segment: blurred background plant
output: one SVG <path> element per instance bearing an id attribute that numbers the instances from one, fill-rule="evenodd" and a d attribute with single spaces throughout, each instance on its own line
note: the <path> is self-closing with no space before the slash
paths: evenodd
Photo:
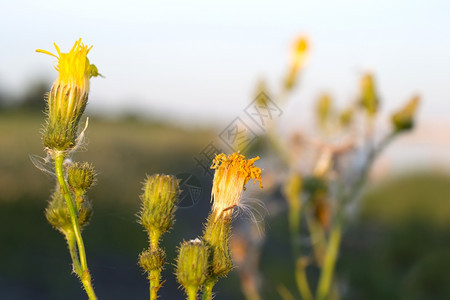
<path id="1" fill-rule="evenodd" d="M 415 121 L 419 97 L 415 96 L 403 107 L 391 116 L 391 129 L 381 138 L 376 137 L 375 124 L 379 109 L 380 102 L 373 74 L 367 73 L 362 76 L 359 96 L 356 102 L 341 110 L 336 109 L 329 93 L 321 94 L 317 100 L 315 109 L 316 121 L 316 129 L 307 131 L 291 127 L 291 136 L 284 140 L 273 123 L 268 131 L 267 139 L 279 160 L 283 167 L 270 166 L 268 170 L 279 169 L 285 171 L 275 175 L 287 202 L 289 227 L 295 270 L 295 280 L 299 295 L 303 299 L 339 299 L 340 288 L 334 275 L 344 227 L 348 218 L 355 214 L 362 191 L 368 179 L 368 175 L 374 162 L 382 152 L 399 134 L 413 129 Z M 292 59 L 281 94 L 275 101 L 282 106 L 295 86 L 308 54 L 308 41 L 306 37 L 300 37 L 294 43 Z M 295 298 L 287 287 L 281 284 L 278 288 L 281 297 L 288 299 Z M 268 93 L 264 86 L 260 87 L 264 94 Z"/>

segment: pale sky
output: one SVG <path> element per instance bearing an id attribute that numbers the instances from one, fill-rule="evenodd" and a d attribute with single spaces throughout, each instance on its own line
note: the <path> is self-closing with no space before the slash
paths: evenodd
<path id="1" fill-rule="evenodd" d="M 57 42 L 63 52 L 68 50 L 80 36 L 87 45 L 94 45 L 89 58 L 107 78 L 92 80 L 89 110 L 94 111 L 119 112 L 123 110 L 134 110 L 184 120 L 231 120 L 251 102 L 257 79 L 265 78 L 274 92 L 278 90 L 287 67 L 291 45 L 296 36 L 306 34 L 311 40 L 311 55 L 299 89 L 292 97 L 291 109 L 309 111 L 317 94 L 325 90 L 333 94 L 339 103 L 350 101 L 357 93 L 359 77 L 364 71 L 371 70 L 377 77 L 385 111 L 397 108 L 415 92 L 424 96 L 420 114 L 424 118 L 448 118 L 450 110 L 450 1 L 444 1 L 284 1 L 68 1 L 4 1 L 0 2 L 0 89 L 15 92 L 43 75 L 51 83 L 57 75 L 53 68 L 54 58 L 33 52 L 37 48 L 53 51 L 53 42 Z"/>

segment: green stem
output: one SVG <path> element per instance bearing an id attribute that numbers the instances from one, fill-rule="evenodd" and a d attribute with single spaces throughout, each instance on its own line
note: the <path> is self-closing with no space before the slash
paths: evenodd
<path id="1" fill-rule="evenodd" d="M 97 298 L 94 291 L 92 284 L 91 276 L 90 275 L 89 270 L 85 269 L 87 270 L 83 270 L 83 274 L 81 278 L 82 283 L 84 287 L 89 299 L 94 300 L 98 299 Z"/>
<path id="2" fill-rule="evenodd" d="M 345 205 L 345 204 L 354 199 L 358 196 L 364 185 L 367 180 L 368 174 L 374 162 L 379 155 L 396 136 L 398 132 L 392 132 L 381 141 L 377 147 L 372 147 L 369 154 L 368 161 L 361 172 L 357 181 L 347 195 L 339 197 L 339 209 L 337 213 L 335 225 L 333 227 L 331 231 L 328 245 L 324 260 L 324 264 L 319 281 L 317 292 L 317 300 L 324 300 L 328 297 L 332 283 L 332 278 L 333 276 L 339 249 L 342 236 L 342 230 L 343 220 L 342 209 Z"/>
<path id="3" fill-rule="evenodd" d="M 215 279 L 217 278 L 209 278 L 204 285 L 203 291 L 202 300 L 211 300 L 212 298 L 212 291 L 215 284 L 217 280 Z"/>
<path id="4" fill-rule="evenodd" d="M 190 288 L 186 291 L 188 298 L 187 296 L 187 300 L 197 300 L 197 289 L 195 288 Z"/>
<path id="5" fill-rule="evenodd" d="M 69 250 L 73 264 L 73 268 L 78 277 L 81 278 L 82 275 L 82 271 L 77 252 L 76 247 L 76 243 L 75 238 L 73 232 L 68 230 L 67 232 L 66 230 L 66 239 L 68 244 Z"/>
<path id="6" fill-rule="evenodd" d="M 150 300 L 156 300 L 158 296 L 157 296 L 159 288 L 161 287 L 160 282 L 160 273 L 161 273 L 160 269 L 156 269 L 158 270 L 151 270 L 148 279 L 149 277 L 150 286 L 149 290 L 150 294 Z"/>
<path id="7" fill-rule="evenodd" d="M 312 236 L 313 241 L 312 245 L 314 254 L 318 267 L 321 268 L 323 264 L 325 251 L 326 251 L 326 236 L 324 230 L 320 224 L 309 215 L 306 215 L 306 221 L 311 238 Z"/>
<path id="8" fill-rule="evenodd" d="M 328 297 L 332 283 L 336 262 L 338 255 L 342 234 L 342 218 L 339 212 L 335 224 L 331 230 L 328 246 L 325 254 L 324 263 L 321 274 L 319 280 L 317 291 L 317 300 L 326 300 Z"/>
<path id="9" fill-rule="evenodd" d="M 304 300 L 312 300 L 313 298 L 312 294 L 307 278 L 306 270 L 306 266 L 302 260 L 300 256 L 301 252 L 300 246 L 297 241 L 297 240 L 300 235 L 300 224 L 301 204 L 301 200 L 298 192 L 294 193 L 286 193 L 286 196 L 288 199 L 289 208 L 288 213 L 288 217 L 291 239 L 292 249 L 294 257 L 296 261 L 295 268 L 295 276 L 297 288 L 300 294 Z"/>
<path id="10" fill-rule="evenodd" d="M 313 299 L 312 292 L 311 292 L 307 278 L 306 269 L 304 264 L 301 260 L 300 258 L 296 263 L 296 269 L 295 273 L 296 283 L 303 300 L 311 300 Z"/>
<path id="11" fill-rule="evenodd" d="M 54 159 L 56 176 L 66 203 L 71 220 L 72 228 L 75 239 L 78 246 L 78 252 L 80 263 L 82 273 L 80 278 L 84 287 L 86 292 L 91 300 L 97 299 L 92 286 L 91 281 L 91 277 L 89 273 L 83 240 L 81 234 L 80 226 L 79 226 L 77 213 L 75 209 L 74 204 L 71 197 L 70 192 L 66 184 L 63 172 L 63 162 L 65 157 L 62 152 L 58 152 Z"/>
<path id="12" fill-rule="evenodd" d="M 160 283 L 161 277 L 161 269 L 157 269 L 155 270 L 151 270 L 148 277 L 149 279 L 150 286 L 149 287 L 150 296 L 150 300 L 156 300 L 158 296 L 158 292 L 160 288 L 163 285 Z M 150 231 L 148 232 L 150 251 L 154 251 L 158 249 L 159 245 L 159 241 L 162 233 L 158 231 Z"/>
<path id="13" fill-rule="evenodd" d="M 162 234 L 160 231 L 155 231 L 157 230 L 148 232 L 149 244 L 151 250 L 155 250 L 158 249 L 159 245 L 160 238 Z"/>

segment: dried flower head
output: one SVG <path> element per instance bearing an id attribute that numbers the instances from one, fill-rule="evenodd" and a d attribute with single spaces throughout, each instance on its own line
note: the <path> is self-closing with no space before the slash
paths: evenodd
<path id="1" fill-rule="evenodd" d="M 255 165 L 255 161 L 259 159 L 259 156 L 248 160 L 243 155 L 236 153 L 227 156 L 223 153 L 216 156 L 210 169 L 216 169 L 213 182 L 211 201 L 213 201 L 213 206 L 212 210 L 216 218 L 222 215 L 227 215 L 231 213 L 232 208 L 238 205 L 241 198 L 242 191 L 245 189 L 245 184 L 252 178 L 254 182 L 258 181 L 262 189 L 261 173 L 261 169 Z"/>

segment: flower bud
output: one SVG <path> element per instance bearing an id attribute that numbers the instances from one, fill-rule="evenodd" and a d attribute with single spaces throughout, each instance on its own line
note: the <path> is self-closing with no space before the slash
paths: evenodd
<path id="1" fill-rule="evenodd" d="M 418 105 L 420 100 L 419 96 L 416 95 L 403 107 L 392 115 L 391 120 L 395 131 L 397 132 L 409 130 L 414 127 L 414 120 Z"/>
<path id="2" fill-rule="evenodd" d="M 229 240 L 231 232 L 231 215 L 215 219 L 213 214 L 209 215 L 204 231 L 203 240 L 208 247 L 210 252 L 209 275 L 212 278 L 216 278 L 225 276 L 232 270 L 233 266 L 229 246 Z"/>
<path id="3" fill-rule="evenodd" d="M 296 84 L 299 71 L 303 68 L 306 61 L 309 46 L 308 39 L 302 36 L 296 40 L 293 48 L 291 61 L 289 71 L 284 83 L 286 91 L 292 89 Z"/>
<path id="4" fill-rule="evenodd" d="M 180 191 L 179 187 L 179 183 L 175 176 L 159 174 L 155 174 L 147 178 L 143 188 L 144 192 L 141 197 L 142 203 L 141 210 L 139 214 L 140 221 L 141 223 L 149 233 L 156 232 L 160 235 L 170 229 L 174 220 L 174 213 L 176 209 L 176 205 Z"/>
<path id="5" fill-rule="evenodd" d="M 360 105 L 365 109 L 367 113 L 370 117 L 374 117 L 378 110 L 379 106 L 379 99 L 376 90 L 374 76 L 370 73 L 366 73 L 361 80 L 361 86 Z"/>
<path id="6" fill-rule="evenodd" d="M 142 252 L 139 257 L 139 265 L 147 272 L 149 272 L 155 270 L 160 270 L 163 266 L 165 262 L 166 258 L 165 253 L 162 249 L 158 248 L 155 250 L 151 250 L 149 249 Z"/>
<path id="7" fill-rule="evenodd" d="M 326 128 L 327 123 L 330 119 L 332 112 L 332 100 L 329 94 L 322 94 L 319 98 L 316 105 L 316 116 L 319 124 L 322 128 Z"/>
<path id="8" fill-rule="evenodd" d="M 187 242 L 183 242 L 180 246 L 177 261 L 177 265 L 176 274 L 178 282 L 183 286 L 186 292 L 193 290 L 196 293 L 206 280 L 208 273 L 208 249 L 198 238 Z"/>
<path id="9" fill-rule="evenodd" d="M 87 162 L 81 163 L 76 162 L 69 167 L 67 173 L 67 177 L 68 183 L 73 190 L 78 194 L 83 194 L 91 187 L 95 180 L 95 172 L 93 166 Z"/>
<path id="10" fill-rule="evenodd" d="M 71 221 L 69 213 L 64 199 L 58 187 L 53 194 L 50 200 L 46 209 L 45 210 L 45 214 L 46 218 L 51 225 L 56 229 L 64 233 L 69 229 L 71 229 Z"/>
<path id="11" fill-rule="evenodd" d="M 66 231 L 72 230 L 71 220 L 69 212 L 64 198 L 61 192 L 59 186 L 53 194 L 51 199 L 45 211 L 45 215 L 49 223 L 56 229 L 64 234 L 68 232 Z M 93 212 L 91 204 L 89 200 L 85 200 L 80 203 L 77 206 L 78 221 L 81 229 L 86 226 L 89 222 L 92 216 Z"/>
<path id="12" fill-rule="evenodd" d="M 47 120 L 43 130 L 43 142 L 46 147 L 53 150 L 64 151 L 71 150 L 76 144 L 79 122 L 87 104 L 89 89 L 89 81 L 91 77 L 99 76 L 98 70 L 95 65 L 90 64 L 87 55 L 92 47 L 85 46 L 79 39 L 68 53 L 61 53 L 58 46 L 54 44 L 57 51 L 57 55 L 45 50 L 39 49 L 35 51 L 50 55 L 58 59 L 55 69 L 59 72 L 59 77 L 54 83 L 47 97 Z"/>

